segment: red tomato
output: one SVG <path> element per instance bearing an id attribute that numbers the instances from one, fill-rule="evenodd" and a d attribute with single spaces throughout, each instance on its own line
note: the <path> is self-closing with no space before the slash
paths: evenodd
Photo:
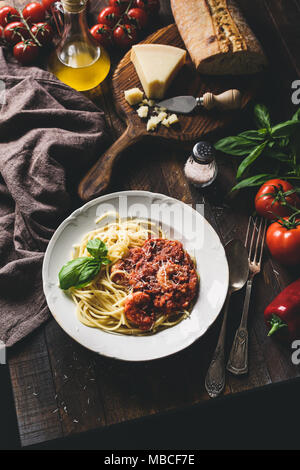
<path id="1" fill-rule="evenodd" d="M 135 25 L 139 29 L 143 29 L 146 27 L 148 20 L 148 16 L 144 9 L 137 8 L 133 8 L 128 11 L 127 16 L 128 19 L 131 24 Z"/>
<path id="2" fill-rule="evenodd" d="M 31 40 L 26 40 L 18 43 L 14 46 L 13 50 L 13 54 L 16 59 L 21 63 L 24 65 L 30 64 L 34 62 L 37 58 L 39 53 L 39 47 Z"/>
<path id="3" fill-rule="evenodd" d="M 23 15 L 27 22 L 30 24 L 36 23 L 43 22 L 45 18 L 45 8 L 40 3 L 36 2 L 32 2 L 28 4 L 27 4 L 23 10 Z"/>
<path id="4" fill-rule="evenodd" d="M 99 24 L 105 24 L 108 26 L 113 27 L 121 17 L 121 13 L 119 9 L 120 8 L 109 6 L 100 11 L 97 20 Z"/>
<path id="5" fill-rule="evenodd" d="M 0 38 L 4 38 L 3 37 L 4 30 L 2 26 L 0 26 Z"/>
<path id="6" fill-rule="evenodd" d="M 7 24 L 20 20 L 20 17 L 18 12 L 15 8 L 8 6 L 2 6 L 4 7 L 0 8 L 0 25 L 4 28 Z"/>
<path id="7" fill-rule="evenodd" d="M 135 27 L 131 25 L 125 24 L 126 25 L 121 25 L 116 28 L 113 33 L 114 40 L 116 44 L 117 45 L 121 48 L 127 48 L 129 47 L 136 42 L 137 38 L 137 33 Z"/>
<path id="8" fill-rule="evenodd" d="M 160 8 L 160 4 L 159 0 L 135 0 L 133 4 L 134 9 L 135 7 L 143 9 L 150 15 L 154 15 L 158 14 Z"/>
<path id="9" fill-rule="evenodd" d="M 285 217 L 294 212 L 288 205 L 290 205 L 296 208 L 300 208 L 300 200 L 296 192 L 286 196 L 285 197 L 284 193 L 293 189 L 293 187 L 289 182 L 279 179 L 274 179 L 268 181 L 261 186 L 255 198 L 255 207 L 258 214 L 270 220 L 277 219 L 276 215 L 280 217 Z"/>
<path id="10" fill-rule="evenodd" d="M 29 32 L 25 25 L 22 22 L 19 21 L 8 24 L 5 28 L 4 31 L 4 37 L 9 44 L 13 45 L 19 42 L 24 39 L 28 39 L 30 36 Z"/>
<path id="11" fill-rule="evenodd" d="M 137 8 L 146 9 L 145 1 L 141 0 L 135 0 L 133 4 L 133 8 Z"/>
<path id="12" fill-rule="evenodd" d="M 109 5 L 115 7 L 119 8 L 119 9 L 121 13 L 125 11 L 129 4 L 129 1 L 131 0 L 109 0 Z"/>
<path id="13" fill-rule="evenodd" d="M 105 24 L 95 24 L 90 30 L 90 32 L 94 38 L 97 42 L 97 43 L 106 47 L 107 47 L 111 46 L 112 42 L 112 31 L 110 27 Z"/>
<path id="14" fill-rule="evenodd" d="M 283 222 L 275 222 L 270 225 L 267 231 L 266 238 L 266 242 L 269 249 L 273 257 L 278 261 L 283 264 L 290 265 L 295 265 L 300 264 L 300 220 L 298 220 L 288 228 L 288 225 L 284 227 Z M 289 218 L 284 218 L 285 223 Z"/>
<path id="15" fill-rule="evenodd" d="M 58 1 L 59 0 L 42 0 L 42 4 L 45 10 L 50 10 L 50 8 L 54 3 Z"/>
<path id="16" fill-rule="evenodd" d="M 31 31 L 33 34 L 42 45 L 47 45 L 52 41 L 53 37 L 53 31 L 52 26 L 45 22 L 40 22 L 32 26 Z"/>

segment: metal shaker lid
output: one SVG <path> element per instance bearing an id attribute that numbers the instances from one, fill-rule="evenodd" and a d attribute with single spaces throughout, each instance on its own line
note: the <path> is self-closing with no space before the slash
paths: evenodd
<path id="1" fill-rule="evenodd" d="M 208 142 L 199 142 L 194 145 L 193 150 L 193 158 L 197 163 L 202 164 L 208 164 L 214 161 L 215 159 L 215 150 L 213 146 Z"/>

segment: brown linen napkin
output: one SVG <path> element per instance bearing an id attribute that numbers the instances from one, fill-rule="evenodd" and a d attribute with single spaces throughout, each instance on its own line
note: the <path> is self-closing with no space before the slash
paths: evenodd
<path id="1" fill-rule="evenodd" d="M 6 102 L 1 105 L 4 96 L 0 94 L 0 339 L 9 347 L 28 334 L 48 318 L 49 313 L 43 293 L 41 271 L 44 252 L 55 229 L 71 210 L 72 199 L 66 185 L 66 174 L 72 173 L 72 180 L 80 177 L 79 172 L 101 152 L 105 136 L 103 113 L 90 101 L 80 94 L 60 82 L 51 74 L 35 67 L 20 67 L 4 49 L 0 47 L 0 91 L 5 86 L 4 98 Z"/>

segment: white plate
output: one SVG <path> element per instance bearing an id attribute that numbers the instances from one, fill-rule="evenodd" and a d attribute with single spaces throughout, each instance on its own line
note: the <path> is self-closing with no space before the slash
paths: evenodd
<path id="1" fill-rule="evenodd" d="M 52 237 L 45 254 L 43 266 L 43 288 L 49 308 L 59 325 L 75 340 L 89 349 L 105 356 L 130 361 L 138 361 L 151 360 L 167 356 L 186 348 L 203 335 L 218 316 L 224 302 L 228 287 L 228 265 L 223 247 L 217 234 L 200 213 L 202 206 L 196 210 L 181 202 L 163 195 L 142 191 L 126 191 L 103 196 L 89 202 L 77 210 L 60 225 Z M 190 317 L 175 326 L 149 336 L 129 336 L 109 333 L 82 325 L 76 317 L 75 305 L 69 296 L 58 287 L 58 273 L 62 266 L 71 258 L 72 246 L 81 241 L 84 234 L 96 227 L 95 219 L 108 210 L 117 210 L 122 217 L 135 216 L 145 217 L 155 222 L 161 221 L 164 230 L 168 238 L 180 240 L 187 251 L 196 258 L 197 268 L 200 279 L 200 291 Z"/>

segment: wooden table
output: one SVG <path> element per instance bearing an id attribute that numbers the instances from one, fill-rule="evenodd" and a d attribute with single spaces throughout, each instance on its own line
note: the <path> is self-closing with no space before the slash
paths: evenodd
<path id="1" fill-rule="evenodd" d="M 196 404 L 208 400 L 204 387 L 204 377 L 214 349 L 220 325 L 220 318 L 203 338 L 181 353 L 168 358 L 147 363 L 126 363 L 101 357 L 83 348 L 66 335 L 53 319 L 11 350 L 8 358 L 22 447 L 27 446 L 143 417 Z M 220 174 L 214 187 L 202 193 L 189 186 L 183 175 L 183 164 L 187 155 L 187 150 L 170 148 L 155 143 L 144 147 L 142 142 L 124 156 L 115 174 L 111 190 L 142 189 L 166 194 L 188 203 L 205 203 L 205 216 L 219 234 L 224 244 L 234 237 L 244 238 L 248 216 L 252 209 L 248 207 L 248 192 L 241 193 L 241 197 L 229 201 L 226 195 L 233 182 L 235 160 L 229 157 L 219 159 Z M 291 82 L 300 76 L 300 0 L 238 0 L 240 5 L 257 36 L 261 41 L 270 60 L 270 70 L 262 89 L 262 96 L 272 111 L 275 120 L 287 119 L 296 108 L 291 102 Z M 296 272 L 286 271 L 276 264 L 266 253 L 264 259 L 263 273 L 256 279 L 250 307 L 250 375 L 239 378 L 228 374 L 225 394 L 230 395 L 275 383 L 300 377 L 300 368 L 291 363 L 291 350 L 285 349 L 267 337 L 262 315 L 265 307 L 280 290 L 297 276 Z M 102 97 L 93 99 L 105 110 L 112 141 L 120 135 L 124 126 L 116 115 L 108 88 Z M 235 297 L 231 303 L 228 342 L 229 348 L 240 318 L 243 293 Z M 173 22 L 168 0 L 161 0 L 160 25 Z M 232 133 L 252 126 L 251 113 L 246 113 L 236 127 L 226 131 Z"/>

